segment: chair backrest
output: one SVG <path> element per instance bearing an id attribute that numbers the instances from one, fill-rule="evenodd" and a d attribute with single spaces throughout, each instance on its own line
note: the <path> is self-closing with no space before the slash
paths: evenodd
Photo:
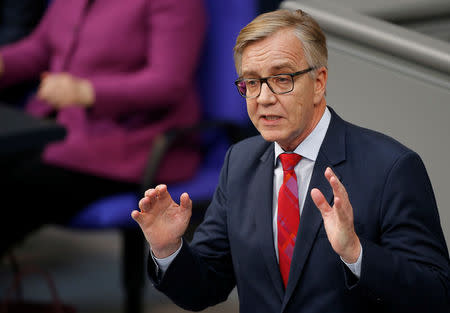
<path id="1" fill-rule="evenodd" d="M 234 64 L 233 55 L 233 48 L 240 29 L 250 22 L 257 15 L 257 0 L 205 0 L 205 4 L 208 16 L 208 31 L 204 50 L 198 75 L 200 92 L 203 105 L 204 119 L 210 119 L 230 121 L 246 126 L 249 122 L 244 99 L 239 95 L 233 83 L 237 77 Z"/>
<path id="2" fill-rule="evenodd" d="M 237 92 L 234 82 L 237 77 L 234 64 L 233 49 L 235 42 L 240 30 L 252 20 L 257 14 L 257 0 L 205 0 L 208 22 L 208 31 L 203 56 L 201 60 L 198 75 L 199 93 L 201 97 L 203 112 L 203 120 L 223 121 L 238 125 L 246 135 L 251 124 L 247 114 L 245 100 Z M 199 170 L 191 180 L 168 186 L 174 199 L 178 199 L 182 192 L 188 192 L 194 201 L 203 200 L 210 200 L 217 184 L 220 170 L 222 166 L 225 154 L 231 142 L 223 129 L 210 130 L 202 135 L 203 143 L 205 148 L 203 161 Z"/>

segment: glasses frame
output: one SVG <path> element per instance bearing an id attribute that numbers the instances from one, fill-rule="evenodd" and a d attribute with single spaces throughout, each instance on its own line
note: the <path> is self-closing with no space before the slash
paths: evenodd
<path id="1" fill-rule="evenodd" d="M 247 99 L 257 98 L 260 95 L 263 83 L 266 83 L 270 90 L 275 94 L 286 94 L 294 90 L 294 77 L 305 74 L 311 71 L 316 69 L 316 67 L 309 67 L 309 68 L 299 71 L 292 73 L 282 73 L 257 79 L 250 79 L 252 80 L 256 80 L 260 82 L 260 85 L 259 92 L 257 95 L 249 97 L 241 93 L 240 89 L 238 84 L 242 82 L 242 81 L 249 80 L 248 78 L 244 78 L 238 79 L 234 82 L 238 90 L 238 93 L 243 97 Z M 278 77 L 283 75 L 287 75 L 291 77 L 292 84 L 292 88 L 288 91 L 283 92 L 279 93 L 274 91 L 268 82 L 268 79 Z"/>

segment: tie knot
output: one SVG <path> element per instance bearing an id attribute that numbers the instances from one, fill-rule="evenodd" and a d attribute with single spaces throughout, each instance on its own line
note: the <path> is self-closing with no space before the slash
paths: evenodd
<path id="1" fill-rule="evenodd" d="M 283 171 L 289 171 L 293 170 L 302 157 L 302 156 L 295 153 L 283 153 L 279 155 L 279 156 L 283 169 Z"/>

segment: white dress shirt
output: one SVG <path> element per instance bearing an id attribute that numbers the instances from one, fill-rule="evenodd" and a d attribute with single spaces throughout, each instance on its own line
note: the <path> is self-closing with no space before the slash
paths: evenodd
<path id="1" fill-rule="evenodd" d="M 309 136 L 302 141 L 293 152 L 302 156 L 300 162 L 295 166 L 294 170 L 296 174 L 298 183 L 299 206 L 300 212 L 300 219 L 302 212 L 314 166 L 317 156 L 331 120 L 331 113 L 327 107 L 321 119 Z M 283 182 L 283 171 L 281 163 L 278 158 L 280 154 L 285 152 L 275 141 L 275 167 L 273 181 L 273 230 L 274 246 L 278 260 L 277 227 L 278 194 Z M 175 253 L 168 257 L 163 259 L 158 259 L 152 253 L 152 256 L 156 264 L 158 274 L 162 276 L 181 249 L 182 244 Z M 362 248 L 361 253 L 356 263 L 349 264 L 342 260 L 355 275 L 359 278 L 361 270 Z"/>
<path id="2" fill-rule="evenodd" d="M 297 177 L 300 215 L 300 219 L 302 213 L 314 166 L 321 146 L 329 126 L 331 119 L 331 113 L 327 107 L 319 122 L 310 134 L 296 148 L 293 152 L 303 157 L 294 168 L 295 173 Z M 275 159 L 274 157 L 275 167 L 273 181 L 273 230 L 274 246 L 278 260 L 277 227 L 278 194 L 283 182 L 283 171 L 281 163 L 279 159 L 279 155 L 285 152 L 276 141 L 275 143 L 274 151 L 275 153 Z M 340 258 L 359 279 L 361 270 L 362 250 L 361 246 L 361 252 L 358 260 L 354 263 L 347 263 Z"/>

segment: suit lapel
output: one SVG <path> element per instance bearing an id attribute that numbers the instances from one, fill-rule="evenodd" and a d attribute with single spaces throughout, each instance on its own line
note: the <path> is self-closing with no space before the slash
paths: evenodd
<path id="1" fill-rule="evenodd" d="M 273 229 L 272 222 L 273 180 L 274 164 L 274 153 L 273 144 L 271 144 L 261 158 L 261 161 L 256 170 L 254 179 L 256 191 L 258 195 L 254 204 L 257 209 L 257 213 L 254 215 L 255 217 L 256 230 L 260 237 L 259 244 L 263 258 L 277 294 L 282 302 L 284 296 L 282 279 L 279 269 L 274 247 Z"/>
<path id="2" fill-rule="evenodd" d="M 333 198 L 332 190 L 324 175 L 325 169 L 329 166 L 334 170 L 338 178 L 342 179 L 338 171 L 334 166 L 345 160 L 345 126 L 343 122 L 331 108 L 332 117 L 328 129 L 315 163 L 304 206 L 300 221 L 298 233 L 292 260 L 288 283 L 283 303 L 283 310 L 289 301 L 300 278 L 314 242 L 315 242 L 317 233 L 322 223 L 322 218 L 310 195 L 311 188 L 318 188 L 324 195 L 328 203 L 332 204 Z"/>

